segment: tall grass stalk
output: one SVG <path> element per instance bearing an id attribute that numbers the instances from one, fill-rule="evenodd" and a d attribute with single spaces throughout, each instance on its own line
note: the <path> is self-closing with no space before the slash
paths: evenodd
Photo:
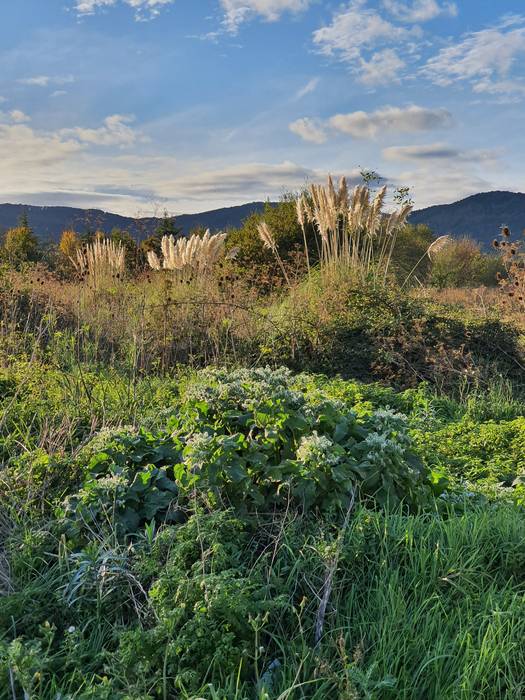
<path id="1" fill-rule="evenodd" d="M 337 268 L 352 271 L 363 282 L 370 280 L 375 284 L 384 284 L 387 278 L 398 231 L 405 223 L 412 209 L 411 204 L 404 204 L 398 209 L 387 215 L 383 211 L 387 189 L 383 187 L 374 196 L 366 185 L 357 186 L 350 194 L 346 179 L 342 177 L 337 189 L 330 176 L 327 185 L 312 184 L 306 193 L 302 194 L 297 203 L 298 220 L 303 229 L 307 259 L 309 260 L 308 247 L 306 243 L 305 226 L 307 222 L 313 223 L 320 240 L 320 264 L 322 272 L 331 274 Z"/>
<path id="2" fill-rule="evenodd" d="M 162 259 L 153 251 L 148 251 L 148 265 L 155 270 L 166 270 L 175 271 L 184 279 L 195 276 L 199 278 L 209 273 L 222 255 L 227 234 L 221 233 L 212 235 L 208 229 L 202 237 L 194 234 L 188 238 L 181 237 L 176 240 L 173 235 L 163 237 L 161 243 Z"/>
<path id="3" fill-rule="evenodd" d="M 77 271 L 83 278 L 87 279 L 91 288 L 97 290 L 104 286 L 112 280 L 121 279 L 125 272 L 125 248 L 121 243 L 106 239 L 101 236 L 97 236 L 94 241 L 76 251 L 76 258 L 71 259 Z"/>

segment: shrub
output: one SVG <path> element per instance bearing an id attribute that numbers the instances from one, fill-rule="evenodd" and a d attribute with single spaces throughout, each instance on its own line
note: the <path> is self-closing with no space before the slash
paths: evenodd
<path id="1" fill-rule="evenodd" d="M 467 238 L 463 238 L 456 240 L 451 240 L 432 256 L 432 264 L 428 280 L 429 284 L 440 288 L 453 287 L 495 286 L 497 282 L 497 274 L 502 271 L 502 265 L 497 256 L 484 254 L 481 250 L 479 244 Z"/>
<path id="2" fill-rule="evenodd" d="M 66 499 L 58 512 L 68 536 L 76 542 L 94 529 L 110 527 L 119 539 L 134 533 L 148 521 L 180 521 L 195 508 L 194 497 L 208 509 L 233 507 L 239 512 L 282 510 L 289 504 L 304 511 L 347 508 L 356 496 L 383 505 L 404 503 L 414 506 L 424 503 L 430 493 L 430 482 L 421 462 L 411 448 L 406 417 L 386 408 L 358 418 L 350 405 L 329 398 L 319 389 L 311 393 L 302 390 L 288 371 L 259 370 L 206 370 L 194 376 L 162 432 L 117 433 L 100 451 L 81 452 L 78 459 L 85 464 L 85 477 L 81 490 Z"/>

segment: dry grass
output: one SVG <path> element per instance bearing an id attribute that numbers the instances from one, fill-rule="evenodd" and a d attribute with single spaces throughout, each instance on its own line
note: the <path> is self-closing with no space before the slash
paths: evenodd
<path id="1" fill-rule="evenodd" d="M 92 289 L 100 289 L 113 281 L 122 279 L 125 273 L 125 248 L 121 243 L 110 240 L 98 235 L 94 241 L 77 250 L 76 257 L 70 259 L 82 279 L 86 280 Z"/>
<path id="2" fill-rule="evenodd" d="M 89 279 L 61 280 L 39 268 L 10 273 L 3 278 L 4 290 L 0 289 L 0 361 L 8 365 L 13 357 L 35 353 L 42 358 L 51 352 L 51 343 L 64 345 L 52 353 L 62 361 L 79 363 L 124 362 L 136 372 L 157 368 L 164 370 L 179 363 L 197 365 L 243 356 L 247 344 L 251 344 L 264 317 L 260 310 L 260 299 L 257 286 L 234 274 L 225 263 L 218 261 L 214 268 L 199 276 L 146 273 L 111 284 L 92 286 Z"/>
<path id="3" fill-rule="evenodd" d="M 509 304 L 498 288 L 481 286 L 476 288 L 460 287 L 449 287 L 441 289 L 433 287 L 423 287 L 412 290 L 412 294 L 416 297 L 447 306 L 455 307 L 472 312 L 481 318 L 488 318 L 492 316 L 496 316 L 503 321 L 512 323 L 525 329 L 525 319 L 517 308 Z"/>

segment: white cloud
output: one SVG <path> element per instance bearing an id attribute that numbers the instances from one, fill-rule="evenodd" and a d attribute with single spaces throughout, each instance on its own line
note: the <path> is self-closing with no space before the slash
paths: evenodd
<path id="1" fill-rule="evenodd" d="M 327 174 L 290 162 L 239 162 L 225 167 L 223 161 L 179 160 L 169 153 L 161 155 L 149 151 L 140 143 L 140 150 L 120 151 L 118 140 L 107 137 L 108 121 L 99 129 L 72 128 L 49 132 L 35 129 L 26 124 L 13 124 L 5 114 L 0 121 L 0 150 L 3 166 L 0 172 L 0 190 L 5 201 L 11 201 L 40 204 L 59 204 L 85 207 L 96 206 L 129 215 L 136 215 L 138 211 L 149 212 L 160 202 L 173 211 L 200 211 L 215 207 L 227 206 L 257 199 L 278 198 L 283 192 L 301 188 L 307 180 L 322 181 Z"/>
<path id="2" fill-rule="evenodd" d="M 220 0 L 225 16 L 225 24 L 229 31 L 235 33 L 241 24 L 255 16 L 259 16 L 268 21 L 275 21 L 279 19 L 284 12 L 298 13 L 308 8 L 313 0 Z"/>
<path id="3" fill-rule="evenodd" d="M 322 123 L 318 121 L 307 118 L 302 118 L 293 122 L 289 125 L 289 129 L 304 140 L 312 143 L 321 144 L 327 141 L 327 135 Z"/>
<path id="4" fill-rule="evenodd" d="M 360 80 L 363 84 L 372 86 L 384 84 L 388 82 L 396 82 L 400 80 L 401 72 L 406 64 L 399 56 L 394 49 L 384 49 L 384 50 L 374 53 L 368 61 L 362 59 L 360 71 L 361 71 Z"/>
<path id="5" fill-rule="evenodd" d="M 441 15 L 455 16 L 459 13 L 455 2 L 438 2 L 438 0 L 412 0 L 412 2 L 408 2 L 401 0 L 382 0 L 383 7 L 394 17 L 398 20 L 409 23 L 415 23 L 426 22 L 435 18 Z"/>
<path id="6" fill-rule="evenodd" d="M 18 178 L 28 180 L 35 177 L 44 168 L 51 168 L 63 162 L 65 158 L 78 153 L 82 147 L 79 143 L 72 140 L 63 139 L 58 134 L 44 134 L 36 132 L 30 127 L 24 124 L 8 124 L 0 123 L 0 149 L 2 153 L 3 171 L 8 180 L 3 186 L 8 190 Z"/>
<path id="7" fill-rule="evenodd" d="M 115 114 L 108 117 L 104 120 L 103 126 L 96 128 L 87 128 L 79 127 L 63 129 L 59 132 L 61 136 L 68 138 L 73 138 L 83 143 L 101 146 L 129 146 L 134 145 L 137 141 L 142 139 L 142 135 L 129 125 L 135 120 L 131 116 Z"/>
<path id="8" fill-rule="evenodd" d="M 401 172 L 397 174 L 396 181 L 400 183 L 410 183 L 410 190 L 418 209 L 442 203 L 454 202 L 468 196 L 482 192 L 490 191 L 498 188 L 497 182 L 487 179 L 486 173 L 479 175 L 474 172 L 471 164 L 459 164 L 442 169 L 436 167 L 435 163 L 427 166 Z"/>
<path id="9" fill-rule="evenodd" d="M 365 82 L 377 84 L 390 82 L 392 73 L 392 66 L 396 63 L 396 70 L 400 69 L 402 60 L 393 50 L 388 54 L 380 47 L 389 47 L 410 41 L 421 33 L 417 26 L 409 29 L 392 23 L 381 16 L 377 11 L 366 6 L 366 0 L 352 0 L 347 6 L 334 15 L 330 24 L 315 31 L 313 35 L 314 43 L 321 54 L 335 58 L 348 64 L 352 70 Z M 388 67 L 383 80 L 381 79 L 380 68 L 381 64 Z"/>
<path id="10" fill-rule="evenodd" d="M 435 143 L 426 145 L 416 145 L 396 147 L 391 147 L 383 149 L 382 154 L 386 160 L 397 161 L 430 161 L 438 160 L 459 161 L 477 163 L 482 163 L 495 162 L 498 156 L 497 152 L 492 150 L 463 150 L 441 143 Z"/>
<path id="11" fill-rule="evenodd" d="M 232 195 L 243 199 L 254 197 L 263 199 L 269 196 L 276 196 L 285 191 L 294 190 L 304 185 L 305 181 L 322 179 L 325 174 L 301 166 L 289 161 L 276 164 L 260 163 L 241 163 L 221 168 L 209 170 L 200 170 L 194 174 L 188 173 L 174 179 L 165 184 L 168 188 L 179 196 L 201 199 L 208 197 L 216 198 L 222 195 Z"/>
<path id="12" fill-rule="evenodd" d="M 162 7 L 172 4 L 175 0 L 76 0 L 75 8 L 80 15 L 92 15 L 100 8 L 104 8 L 111 7 L 121 2 L 135 10 L 135 19 L 142 20 L 158 16 Z"/>
<path id="13" fill-rule="evenodd" d="M 11 120 L 15 123 L 25 123 L 31 121 L 31 118 L 22 111 L 16 109 L 9 112 L 9 116 Z"/>
<path id="14" fill-rule="evenodd" d="M 72 75 L 62 76 L 56 76 L 41 75 L 20 79 L 18 83 L 29 86 L 46 87 L 50 85 L 64 85 L 74 83 L 74 78 Z"/>
<path id="15" fill-rule="evenodd" d="M 307 95 L 313 93 L 317 88 L 321 79 L 317 77 L 311 79 L 301 88 L 297 92 L 295 96 L 297 100 L 301 99 Z"/>
<path id="16" fill-rule="evenodd" d="M 386 132 L 402 132 L 409 133 L 450 127 L 453 123 L 452 116 L 446 109 L 440 108 L 434 109 L 426 108 L 414 105 L 403 108 L 388 106 L 373 112 L 356 111 L 352 113 L 335 115 L 329 121 L 330 126 L 336 130 L 350 135 L 358 139 L 371 139 Z"/>
<path id="17" fill-rule="evenodd" d="M 517 60 L 525 54 L 525 26 L 515 26 L 519 23 L 524 24 L 525 18 L 508 18 L 495 27 L 468 34 L 460 42 L 443 49 L 434 57 L 428 61 L 422 71 L 423 75 L 430 78 L 435 84 L 445 87 L 459 81 L 468 81 L 475 92 L 481 93 L 500 94 L 525 93 L 525 85 L 521 76 L 517 77 L 513 75 L 513 69 L 519 65 Z"/>
<path id="18" fill-rule="evenodd" d="M 67 91 L 63 90 L 57 90 L 50 94 L 51 99 L 52 98 L 55 98 L 63 96 L 67 94 Z"/>

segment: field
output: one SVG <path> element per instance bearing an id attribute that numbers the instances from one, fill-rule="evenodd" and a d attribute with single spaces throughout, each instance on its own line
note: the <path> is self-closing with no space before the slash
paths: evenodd
<path id="1" fill-rule="evenodd" d="M 521 253 L 491 257 L 470 242 L 435 242 L 429 232 L 405 225 L 408 204 L 384 217 L 379 193 L 372 199 L 366 188 L 350 195 L 343 184 L 311 190 L 218 239 L 198 232 L 189 241 L 159 236 L 158 247 L 125 249 L 121 238 L 64 236 L 60 248 L 34 259 L 5 255 L 0 294 L 0 533 L 0 697 L 9 700 L 205 698 L 211 700 L 359 699 L 516 699 L 524 697 L 525 631 L 525 364 Z M 493 272 L 494 286 L 483 284 Z"/>

